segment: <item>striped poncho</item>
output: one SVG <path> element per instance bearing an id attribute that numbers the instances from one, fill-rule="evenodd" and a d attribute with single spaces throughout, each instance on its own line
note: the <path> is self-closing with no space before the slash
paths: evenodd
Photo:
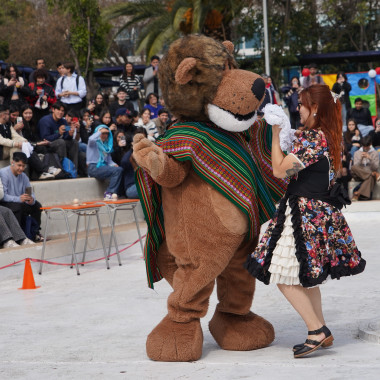
<path id="1" fill-rule="evenodd" d="M 163 137 L 157 141 L 157 145 L 161 147 L 165 153 L 180 161 L 191 161 L 193 170 L 202 178 L 227 198 L 248 216 L 249 224 L 248 239 L 259 234 L 261 225 L 271 218 L 275 210 L 275 204 L 282 196 L 286 187 L 286 182 L 273 176 L 272 172 L 270 154 L 272 131 L 265 121 L 257 121 L 248 131 L 237 133 L 229 132 L 211 124 L 193 122 L 177 123 L 170 127 Z M 149 287 L 153 288 L 153 283 L 159 281 L 162 277 L 156 264 L 156 255 L 161 243 L 165 239 L 164 222 L 160 186 L 140 167 L 136 172 L 136 182 L 148 227 L 146 243 L 144 252 Z"/>

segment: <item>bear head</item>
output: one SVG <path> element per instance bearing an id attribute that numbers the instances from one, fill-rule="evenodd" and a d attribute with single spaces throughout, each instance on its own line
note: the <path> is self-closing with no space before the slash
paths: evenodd
<path id="1" fill-rule="evenodd" d="M 200 35 L 189 35 L 173 42 L 160 62 L 158 75 L 163 96 L 166 105 L 173 114 L 180 120 L 209 121 L 224 129 L 235 132 L 245 131 L 255 122 L 257 115 L 256 111 L 264 98 L 265 92 L 265 83 L 260 76 L 252 72 L 237 69 L 237 64 L 233 57 L 234 45 L 228 41 L 221 43 L 211 38 Z"/>

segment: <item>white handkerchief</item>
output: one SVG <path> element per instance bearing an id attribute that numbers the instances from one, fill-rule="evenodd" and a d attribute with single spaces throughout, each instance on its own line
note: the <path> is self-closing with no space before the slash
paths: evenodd
<path id="1" fill-rule="evenodd" d="M 280 137 L 280 145 L 282 150 L 285 151 L 290 152 L 292 144 L 295 138 L 295 130 L 291 129 L 291 125 L 289 119 L 282 108 L 277 105 L 268 103 L 262 111 L 264 112 L 264 118 L 268 124 L 273 125 L 278 125 L 281 129 L 279 137 Z"/>

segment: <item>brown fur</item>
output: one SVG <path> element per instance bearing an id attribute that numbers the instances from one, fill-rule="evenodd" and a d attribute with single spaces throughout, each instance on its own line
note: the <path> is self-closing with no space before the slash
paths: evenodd
<path id="1" fill-rule="evenodd" d="M 208 303 L 216 280 L 219 303 L 209 327 L 214 338 L 222 348 L 232 350 L 250 350 L 268 346 L 274 339 L 273 328 L 270 323 L 250 312 L 256 282 L 243 267 L 244 260 L 257 244 L 257 240 L 245 241 L 248 225 L 247 217 L 233 204 L 194 172 L 189 162 L 178 162 L 141 135 L 136 135 L 134 139 L 134 156 L 139 165 L 144 168 L 161 187 L 166 239 L 160 248 L 157 260 L 161 272 L 174 289 L 168 299 L 168 314 L 156 327 L 149 336 L 147 342 L 147 354 L 152 360 L 167 361 L 189 361 L 198 359 L 202 352 L 203 337 L 199 320 L 207 314 Z M 199 121 L 208 120 L 207 105 L 212 103 L 235 114 L 246 115 L 257 109 L 262 99 L 257 99 L 250 88 L 260 76 L 236 69 L 236 64 L 231 55 L 231 44 L 226 47 L 220 43 L 204 36 L 190 36 L 174 42 L 160 64 L 159 77 L 165 103 L 173 114 L 183 119 Z"/>

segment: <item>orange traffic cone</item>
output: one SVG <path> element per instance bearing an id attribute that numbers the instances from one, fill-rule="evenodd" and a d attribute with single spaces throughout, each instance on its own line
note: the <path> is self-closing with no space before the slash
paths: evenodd
<path id="1" fill-rule="evenodd" d="M 41 286 L 36 286 L 35 283 L 33 273 L 30 262 L 29 258 L 27 258 L 25 262 L 25 267 L 24 272 L 23 283 L 22 288 L 19 288 L 20 290 L 25 289 L 35 289 L 40 287 Z"/>

